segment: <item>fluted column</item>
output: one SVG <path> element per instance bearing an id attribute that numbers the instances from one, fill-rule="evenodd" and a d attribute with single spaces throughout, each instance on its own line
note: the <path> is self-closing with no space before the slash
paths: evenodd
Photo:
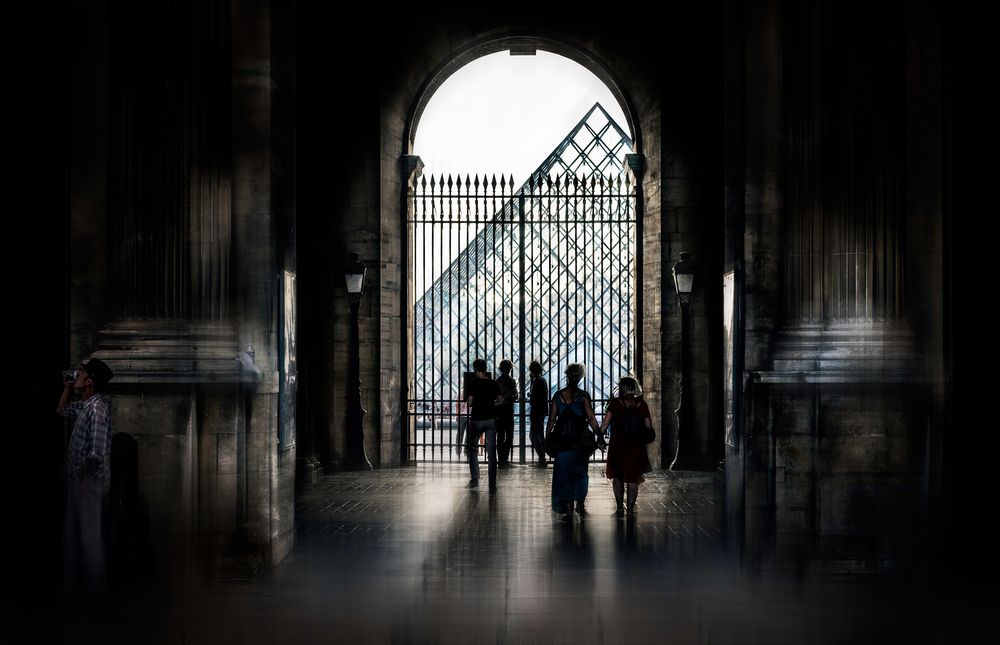
<path id="1" fill-rule="evenodd" d="M 885 3 L 865 9 L 865 20 L 859 21 L 851 7 L 840 3 L 785 2 L 785 48 L 798 54 L 785 58 L 785 278 L 785 312 L 788 325 L 828 325 L 832 323 L 876 323 L 900 320 L 904 317 L 902 231 L 899 225 L 904 206 L 904 70 L 901 9 Z"/>
<path id="2" fill-rule="evenodd" d="M 113 2 L 109 8 L 109 126 L 108 231 L 109 321 L 99 337 L 99 355 L 116 363 L 122 380 L 190 379 L 193 373 L 234 371 L 237 340 L 231 322 L 230 252 L 232 235 L 231 207 L 230 12 L 228 0 L 190 1 L 163 3 Z"/>

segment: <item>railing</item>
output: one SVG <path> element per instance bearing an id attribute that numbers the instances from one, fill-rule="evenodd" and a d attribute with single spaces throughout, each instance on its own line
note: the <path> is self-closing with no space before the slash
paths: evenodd
<path id="1" fill-rule="evenodd" d="M 477 358 L 484 358 L 495 376 L 501 359 L 514 361 L 514 375 L 524 393 L 530 360 L 541 361 L 550 394 L 563 385 L 562 375 L 568 363 L 581 362 L 587 369 L 582 387 L 590 392 L 599 415 L 619 378 L 633 370 L 637 321 L 635 303 L 637 226 L 634 184 L 621 170 L 613 174 L 546 176 L 537 173 L 515 191 L 512 177 L 421 177 L 408 195 L 409 277 L 415 298 L 412 313 L 413 374 L 407 408 L 409 457 L 417 459 L 463 461 L 456 447 L 462 415 L 460 403 L 463 375 Z M 528 404 L 515 406 L 514 459 L 531 457 L 527 439 Z"/>

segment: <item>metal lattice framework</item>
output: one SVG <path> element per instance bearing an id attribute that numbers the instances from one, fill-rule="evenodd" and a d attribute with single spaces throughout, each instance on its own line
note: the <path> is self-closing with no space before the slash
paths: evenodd
<path id="1" fill-rule="evenodd" d="M 595 104 L 521 187 L 514 189 L 513 177 L 422 177 L 409 194 L 409 233 L 413 250 L 410 271 L 418 297 L 413 307 L 413 342 L 414 373 L 409 403 L 411 457 L 423 459 L 459 459 L 455 451 L 463 375 L 476 357 L 486 358 L 492 369 L 505 357 L 515 363 L 515 374 L 523 388 L 529 361 L 540 360 L 553 392 L 569 362 L 584 362 L 587 372 L 583 387 L 591 392 L 599 410 L 620 376 L 632 371 L 635 348 L 636 220 L 634 188 L 623 163 L 632 141 L 599 104 Z M 517 406 L 522 428 L 514 447 L 524 446 L 524 416 L 528 411 Z"/>

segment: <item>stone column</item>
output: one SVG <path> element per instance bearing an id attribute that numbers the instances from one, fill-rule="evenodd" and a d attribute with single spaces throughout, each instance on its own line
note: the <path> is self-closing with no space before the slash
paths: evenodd
<path id="1" fill-rule="evenodd" d="M 910 9 L 888 4 L 867 7 L 811 1 L 744 4 L 747 65 L 744 90 L 746 149 L 746 373 L 740 482 L 730 482 L 730 492 L 743 493 L 744 508 L 730 508 L 730 518 L 742 522 L 746 562 L 759 562 L 771 556 L 817 557 L 831 566 L 872 567 L 919 558 L 927 530 L 929 453 L 936 422 L 931 403 L 936 377 L 924 370 L 913 328 L 929 338 L 933 329 L 906 301 L 907 282 L 926 274 L 939 251 L 928 252 L 925 265 L 903 261 L 913 251 L 914 233 L 935 219 L 907 212 L 908 159 L 927 139 L 907 129 L 908 108 L 933 104 L 939 97 L 920 98 L 912 93 L 909 80 L 928 73 L 906 55 L 906 39 L 941 28 L 932 21 L 912 25 Z M 754 150 L 776 152 L 763 164 Z M 754 193 L 769 194 L 775 198 L 755 204 Z M 921 176 L 926 185 L 936 181 L 932 171 Z M 936 128 L 933 118 L 923 127 Z"/>
<path id="2" fill-rule="evenodd" d="M 797 53 L 786 58 L 784 104 L 785 227 L 784 232 L 784 309 L 786 330 L 780 360 L 802 359 L 813 363 L 796 362 L 794 368 L 820 369 L 819 359 L 849 361 L 870 357 L 873 343 L 888 348 L 884 359 L 906 353 L 911 343 L 905 328 L 904 271 L 901 220 L 904 211 L 905 157 L 905 76 L 902 15 L 888 6 L 873 7 L 862 21 L 839 5 L 807 2 L 784 5 L 784 48 Z"/>
<path id="3" fill-rule="evenodd" d="M 402 369 L 400 381 L 403 385 L 400 392 L 403 402 L 412 395 L 412 377 L 414 373 L 412 333 L 413 327 L 413 304 L 417 295 L 413 291 L 413 276 L 410 268 L 414 242 L 410 226 L 404 223 L 402 235 L 403 247 L 401 254 L 403 261 L 403 275 L 407 276 L 401 283 L 401 301 L 403 309 L 402 322 L 407 333 L 404 339 Z M 400 170 L 402 183 L 407 186 L 406 194 L 402 195 L 401 212 L 408 216 L 411 208 L 410 198 L 422 173 L 424 164 L 418 155 L 402 155 L 400 159 Z M 411 424 L 407 422 L 409 411 L 404 408 L 402 412 L 403 418 L 400 424 L 400 443 L 401 463 L 407 463 L 410 455 L 410 443 L 413 437 Z"/>
<path id="4" fill-rule="evenodd" d="M 272 120 L 294 118 L 294 107 L 275 117 L 276 74 L 272 72 L 273 40 L 282 39 L 286 58 L 294 42 L 294 9 L 271 10 L 269 2 L 189 1 L 177 3 L 112 3 L 109 7 L 107 277 L 108 305 L 95 354 L 112 365 L 116 431 L 134 434 L 138 442 L 140 490 L 148 499 L 157 559 L 187 573 L 197 556 L 212 572 L 235 567 L 241 573 L 277 562 L 291 547 L 294 445 L 278 446 L 278 300 L 282 270 L 294 272 L 294 200 L 275 198 L 276 186 L 294 186 L 294 146 L 272 144 Z M 283 95 L 284 106 L 294 106 L 294 84 Z"/>
<path id="5" fill-rule="evenodd" d="M 195 567 L 196 543 L 214 548 L 235 535 L 240 521 L 241 484 L 238 457 L 242 434 L 241 371 L 236 359 L 238 340 L 232 317 L 231 262 L 230 13 L 227 1 L 167 3 L 108 3 L 108 137 L 106 237 L 107 306 L 95 353 L 116 371 L 111 392 L 115 407 L 115 431 L 132 435 L 138 443 L 139 493 L 147 499 L 154 560 L 183 576 Z"/>
<path id="6" fill-rule="evenodd" d="M 116 362 L 116 382 L 190 380 L 192 372 L 235 372 L 236 341 L 230 313 L 231 182 L 229 124 L 230 95 L 229 4 L 221 1 L 174 6 L 115 4 L 110 11 L 109 99 L 108 243 L 109 322 L 99 336 L 101 355 Z"/>

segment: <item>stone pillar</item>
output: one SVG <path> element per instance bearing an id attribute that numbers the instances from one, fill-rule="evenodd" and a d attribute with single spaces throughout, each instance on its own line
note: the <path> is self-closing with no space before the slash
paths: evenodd
<path id="1" fill-rule="evenodd" d="M 743 422 L 745 415 L 743 405 L 744 324 L 745 258 L 744 242 L 745 236 L 745 115 L 745 33 L 743 0 L 727 0 L 724 5 L 724 88 L 723 101 L 724 105 L 725 177 L 725 243 L 724 272 L 733 272 L 734 307 L 731 355 L 733 373 L 731 382 L 723 384 L 725 388 L 732 388 L 732 397 L 724 402 L 729 407 L 726 431 L 730 432 L 724 449 L 726 534 L 731 555 L 738 555 L 743 541 L 744 515 L 744 484 L 746 451 L 743 442 Z"/>
<path id="2" fill-rule="evenodd" d="M 645 169 L 645 159 L 642 154 L 632 153 L 626 155 L 625 160 L 626 167 L 631 177 L 631 185 L 635 191 L 636 219 L 638 223 L 636 232 L 637 240 L 636 265 L 639 270 L 639 276 L 644 263 L 644 246 L 642 242 L 644 238 L 644 211 L 645 201 L 642 194 L 643 177 Z M 635 348 L 636 374 L 640 377 L 644 376 L 644 351 L 645 325 L 641 325 L 636 331 Z M 636 285 L 636 313 L 644 311 L 644 290 L 640 285 Z M 640 316 L 635 317 L 641 320 Z"/>
<path id="3" fill-rule="evenodd" d="M 721 400 L 721 283 L 724 229 L 722 187 L 723 140 L 719 133 L 723 115 L 718 98 L 722 40 L 715 46 L 705 41 L 702 34 L 719 29 L 718 17 L 712 7 L 698 5 L 680 9 L 665 31 L 661 64 L 661 88 L 669 88 L 670 99 L 664 99 L 662 113 L 663 168 L 662 177 L 662 252 L 656 284 L 661 295 L 661 313 L 663 377 L 663 435 L 669 443 L 660 454 L 672 461 L 678 423 L 673 411 L 678 407 L 680 395 L 681 333 L 681 312 L 670 271 L 682 252 L 689 252 L 696 268 L 695 286 L 688 309 L 690 364 L 689 379 L 684 385 L 693 427 L 693 441 L 687 446 L 693 467 L 715 470 L 721 458 L 718 449 L 722 433 Z"/>
<path id="4" fill-rule="evenodd" d="M 289 201 L 279 198 L 292 179 L 287 173 L 294 165 L 293 151 L 286 149 L 287 139 L 276 139 L 276 129 L 287 136 L 292 134 L 280 128 L 293 120 L 295 113 L 282 117 L 291 98 L 289 84 L 294 80 L 281 68 L 294 43 L 294 5 L 273 4 L 265 0 L 243 0 L 232 5 L 231 76 L 232 179 L 233 245 L 240 251 L 233 260 L 234 312 L 241 348 L 250 343 L 256 350 L 256 362 L 263 374 L 256 388 L 246 394 L 246 474 L 245 521 L 241 528 L 248 546 L 257 552 L 260 566 L 274 565 L 290 552 L 293 537 L 295 454 L 294 446 L 280 446 L 278 432 L 280 356 L 278 315 L 286 316 L 285 306 L 277 306 L 285 271 L 294 271 L 294 261 L 289 258 L 290 241 L 294 235 L 294 218 Z"/>
<path id="5" fill-rule="evenodd" d="M 231 262 L 230 75 L 229 4 L 221 0 L 170 5 L 111 2 L 108 11 L 108 127 L 106 271 L 108 302 L 95 353 L 116 371 L 112 387 L 116 431 L 132 434 L 138 442 L 140 492 L 148 502 L 153 558 L 177 574 L 197 569 L 195 544 L 214 545 L 237 532 L 240 486 L 236 469 L 243 390 L 241 369 L 236 361 L 238 338 L 231 311 Z"/>
<path id="6" fill-rule="evenodd" d="M 109 322 L 101 333 L 99 346 L 104 354 L 120 366 L 115 382 L 171 380 L 178 372 L 235 373 L 236 337 L 230 314 L 231 180 L 229 130 L 230 90 L 229 3 L 221 1 L 174 6 L 114 3 L 109 17 L 110 35 L 108 206 L 107 210 Z M 220 356 L 230 359 L 226 365 L 216 362 Z"/>
<path id="7" fill-rule="evenodd" d="M 781 206 L 780 181 L 783 65 L 781 0 L 758 3 L 736 0 L 740 6 L 730 9 L 740 14 L 739 28 L 742 32 L 743 48 L 731 63 L 743 68 L 736 73 L 741 91 L 735 111 L 740 115 L 744 146 L 739 152 L 742 184 L 732 189 L 741 191 L 737 198 L 742 204 L 743 233 L 740 239 L 745 266 L 744 301 L 744 364 L 747 372 L 768 367 L 771 334 L 778 323 L 780 298 Z M 772 452 L 770 438 L 766 429 L 769 416 L 766 385 L 751 390 L 744 380 L 742 437 L 738 441 L 742 452 L 741 468 L 727 468 L 727 478 L 740 477 L 729 489 L 742 492 L 737 508 L 731 510 L 729 518 L 744 522 L 729 529 L 743 536 L 744 561 L 754 567 L 766 553 L 773 530 L 773 484 L 769 468 Z"/>
<path id="8" fill-rule="evenodd" d="M 643 283 L 636 287 L 636 304 L 642 327 L 636 330 L 636 372 L 644 390 L 644 398 L 649 406 L 656 430 L 656 440 L 647 448 L 652 463 L 667 468 L 670 459 L 658 459 L 669 434 L 667 423 L 661 421 L 665 405 L 661 385 L 666 382 L 663 371 L 667 363 L 662 352 L 667 343 L 660 335 L 666 332 L 663 323 L 663 292 L 660 284 L 661 274 L 662 227 L 660 217 L 661 212 L 659 179 L 650 180 L 647 176 L 646 155 L 634 153 L 626 155 L 626 167 L 630 175 L 635 194 L 638 221 L 636 262 Z"/>
<path id="9" fill-rule="evenodd" d="M 932 345 L 937 330 L 906 302 L 910 272 L 930 285 L 935 283 L 933 264 L 941 252 L 930 245 L 925 262 L 906 266 L 921 233 L 936 216 L 907 213 L 908 153 L 925 142 L 924 134 L 907 131 L 907 112 L 941 99 L 915 95 L 908 86 L 911 75 L 921 77 L 927 70 L 907 62 L 905 43 L 912 27 L 917 34 L 941 28 L 932 21 L 910 23 L 910 12 L 889 3 L 868 7 L 811 1 L 803 2 L 742 3 L 745 14 L 745 254 L 746 260 L 744 417 L 741 463 L 728 490 L 743 495 L 744 508 L 730 508 L 729 517 L 742 521 L 748 563 L 772 558 L 815 558 L 832 567 L 877 569 L 918 561 L 928 529 L 929 446 L 933 442 L 935 375 L 928 372 L 920 345 Z M 932 172 L 920 175 L 925 185 L 939 181 Z"/>
<path id="10" fill-rule="evenodd" d="M 120 4 L 113 9 L 111 39 L 109 202 L 108 212 L 110 312 L 114 320 L 179 320 L 224 321 L 229 318 L 229 275 L 231 182 L 229 132 L 229 31 L 227 2 L 208 2 L 176 6 Z"/>
<path id="11" fill-rule="evenodd" d="M 401 395 L 404 402 L 412 395 L 414 364 L 412 336 L 408 331 L 413 329 L 413 308 L 416 295 L 413 291 L 413 274 L 408 269 L 411 265 L 414 242 L 411 227 L 404 223 L 402 232 L 403 248 L 401 254 L 403 261 L 403 274 L 406 278 L 401 284 L 401 300 L 403 308 L 402 324 L 407 332 L 404 338 L 402 372 L 400 380 L 403 385 Z M 418 155 L 402 155 L 400 159 L 400 170 L 402 183 L 407 186 L 406 194 L 402 196 L 401 212 L 408 216 L 411 210 L 410 196 L 416 188 L 416 182 L 421 176 L 424 164 Z M 407 463 L 410 455 L 410 444 L 414 437 L 412 425 L 407 422 L 409 412 L 404 409 L 400 425 L 400 445 L 401 463 Z"/>
<path id="12" fill-rule="evenodd" d="M 795 326 L 825 325 L 834 322 L 884 323 L 902 320 L 904 267 L 899 222 L 903 213 L 905 173 L 903 147 L 905 119 L 902 21 L 887 4 L 871 8 L 862 21 L 839 5 L 807 2 L 785 5 L 784 47 L 796 52 L 785 64 L 785 266 L 784 297 L 787 324 Z"/>
<path id="13" fill-rule="evenodd" d="M 112 384 L 116 431 L 134 435 L 139 447 L 139 490 L 148 500 L 155 558 L 176 574 L 202 568 L 221 574 L 246 573 L 279 561 L 291 547 L 294 445 L 278 450 L 278 298 L 282 268 L 294 273 L 294 201 L 273 205 L 274 185 L 292 180 L 272 177 L 272 41 L 270 4 L 211 1 L 151 5 L 119 2 L 109 5 L 107 276 L 108 303 L 95 354 L 116 370 Z M 293 10 L 282 10 L 283 24 L 294 24 Z M 276 154 L 284 160 L 294 157 L 294 147 Z"/>
<path id="14" fill-rule="evenodd" d="M 783 48 L 796 53 L 786 58 L 783 97 L 784 198 L 783 333 L 778 338 L 774 369 L 811 370 L 896 369 L 913 360 L 914 339 L 908 329 L 904 298 L 905 266 L 900 224 L 905 208 L 905 75 L 902 13 L 888 4 L 871 8 L 862 20 L 843 6 L 812 1 L 784 4 Z"/>

